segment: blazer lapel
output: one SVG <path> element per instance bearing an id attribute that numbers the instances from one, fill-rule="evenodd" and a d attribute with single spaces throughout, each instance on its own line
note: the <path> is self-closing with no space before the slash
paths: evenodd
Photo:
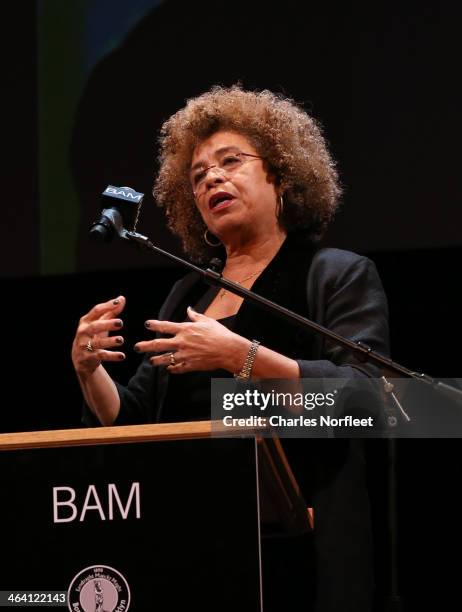
<path id="1" fill-rule="evenodd" d="M 288 236 L 278 252 L 252 286 L 253 292 L 264 297 L 301 315 L 309 317 L 307 294 L 307 276 L 316 247 L 308 243 L 303 234 L 295 233 Z M 265 311 L 260 307 L 244 301 L 235 319 L 233 331 L 250 339 L 257 339 L 265 346 L 291 357 L 296 356 L 300 357 L 300 346 L 304 347 L 303 353 L 309 354 L 311 343 L 311 334 L 302 330 L 275 314 Z"/>
<path id="2" fill-rule="evenodd" d="M 195 272 L 191 272 L 177 282 L 172 289 L 159 313 L 159 320 L 178 321 L 184 320 L 184 312 L 189 303 L 195 303 L 195 296 L 200 296 L 204 290 L 204 284 L 202 280 Z M 165 397 L 167 392 L 170 375 L 166 368 L 158 367 L 156 373 L 157 377 L 155 409 L 156 413 L 155 421 L 160 423 Z M 156 337 L 166 337 L 166 334 L 156 334 Z"/>

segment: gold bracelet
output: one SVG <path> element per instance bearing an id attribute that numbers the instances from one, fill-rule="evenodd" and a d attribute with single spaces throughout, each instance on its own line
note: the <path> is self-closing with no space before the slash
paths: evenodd
<path id="1" fill-rule="evenodd" d="M 250 379 L 253 365 L 255 358 L 260 342 L 254 339 L 252 343 L 243 366 L 240 372 L 234 375 L 235 378 L 243 381 L 247 381 Z"/>

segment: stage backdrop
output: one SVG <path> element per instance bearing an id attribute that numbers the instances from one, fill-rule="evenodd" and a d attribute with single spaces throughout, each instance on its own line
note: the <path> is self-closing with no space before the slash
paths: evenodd
<path id="1" fill-rule="evenodd" d="M 267 2 L 236 0 L 231 4 L 222 0 L 133 0 L 115 3 L 105 0 L 82 0 L 70 3 L 49 0 L 21 5 L 19 28 L 6 60 L 14 86 L 7 129 L 12 131 L 8 147 L 14 163 L 14 194 L 4 198 L 9 231 L 3 237 L 2 273 L 9 276 L 144 267 L 152 264 L 139 254 L 116 246 L 102 251 L 88 244 L 87 232 L 99 209 L 99 196 L 107 184 L 128 185 L 147 194 L 139 228 L 162 246 L 179 251 L 179 243 L 168 234 L 163 215 L 150 195 L 156 170 L 157 138 L 161 123 L 192 97 L 217 84 L 229 85 L 238 82 L 249 88 L 268 88 L 291 96 L 322 122 L 345 189 L 344 204 L 327 239 L 328 244 L 363 252 L 461 246 L 460 221 L 459 141 L 454 135 L 459 122 L 453 75 L 457 74 L 459 5 L 448 2 L 408 2 L 398 7 L 381 0 L 366 10 L 358 3 L 346 2 L 334 7 L 323 3 L 286 1 L 269 7 Z"/>

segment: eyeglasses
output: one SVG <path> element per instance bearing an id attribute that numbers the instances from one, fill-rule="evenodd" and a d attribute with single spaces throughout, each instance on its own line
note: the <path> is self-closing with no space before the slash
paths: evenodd
<path id="1" fill-rule="evenodd" d="M 262 159 L 262 157 L 255 155 L 242 152 L 229 153 L 228 152 L 218 159 L 218 163 L 207 167 L 208 168 L 199 168 L 191 173 L 191 181 L 193 188 L 195 197 L 198 197 L 205 188 L 208 171 L 213 168 L 220 172 L 225 180 L 228 180 L 232 174 L 238 170 L 245 163 L 252 160 L 246 158 Z"/>

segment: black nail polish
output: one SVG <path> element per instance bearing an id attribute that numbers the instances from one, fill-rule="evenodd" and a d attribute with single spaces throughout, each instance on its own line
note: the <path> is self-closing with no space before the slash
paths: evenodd
<path id="1" fill-rule="evenodd" d="M 115 299 L 113 302 L 113 305 L 117 305 L 121 302 L 120 301 L 119 299 Z"/>
<path id="2" fill-rule="evenodd" d="M 139 352 L 138 353 L 142 351 L 140 349 L 136 344 L 133 348 L 135 352 Z"/>
<path id="3" fill-rule="evenodd" d="M 150 324 L 151 325 L 149 321 L 146 321 L 144 324 L 146 328 L 150 328 Z"/>
<path id="4" fill-rule="evenodd" d="M 125 356 L 126 355 L 123 354 L 119 355 L 119 359 L 122 360 L 126 359 L 125 358 Z"/>
<path id="5" fill-rule="evenodd" d="M 123 344 L 124 341 L 123 338 L 119 337 L 118 336 L 115 340 L 116 343 L 119 344 Z"/>
<path id="6" fill-rule="evenodd" d="M 115 326 L 118 327 L 122 327 L 123 325 L 123 324 L 122 320 L 119 320 L 115 321 Z"/>

